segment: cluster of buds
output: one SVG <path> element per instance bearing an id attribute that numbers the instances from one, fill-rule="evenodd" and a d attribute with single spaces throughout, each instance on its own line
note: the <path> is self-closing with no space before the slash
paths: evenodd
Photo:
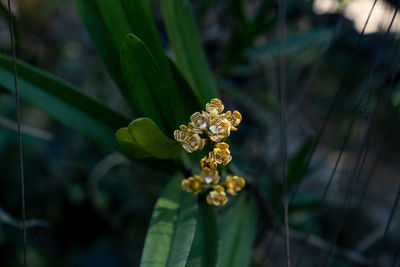
<path id="1" fill-rule="evenodd" d="M 238 111 L 222 113 L 224 109 L 222 102 L 218 99 L 212 99 L 206 106 L 206 111 L 196 112 L 190 117 L 191 121 L 187 126 L 181 125 L 179 130 L 175 130 L 174 135 L 175 139 L 183 144 L 183 148 L 190 153 L 204 148 L 205 144 L 209 144 L 214 147 L 205 157 L 200 160 L 200 164 L 202 171 L 200 175 L 195 175 L 182 181 L 182 189 L 195 195 L 203 191 L 208 191 L 207 200 L 208 204 L 218 206 L 222 206 L 226 204 L 228 200 L 227 193 L 234 196 L 245 186 L 245 180 L 237 176 L 228 176 L 222 182 L 218 170 L 219 165 L 227 165 L 232 159 L 229 149 L 229 145 L 222 141 L 229 136 L 231 131 L 236 131 L 242 119 L 241 115 Z M 205 138 L 200 137 L 205 134 Z"/>

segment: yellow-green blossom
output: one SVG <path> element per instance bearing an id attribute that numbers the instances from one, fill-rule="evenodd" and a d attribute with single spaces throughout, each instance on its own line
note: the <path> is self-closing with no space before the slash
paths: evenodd
<path id="1" fill-rule="evenodd" d="M 206 198 L 208 204 L 216 206 L 223 206 L 227 203 L 228 199 L 224 190 L 224 187 L 218 185 L 213 187 L 214 190 L 210 191 Z"/>
<path id="2" fill-rule="evenodd" d="M 211 102 L 206 104 L 206 109 L 209 113 L 211 117 L 211 118 L 215 118 L 217 116 L 224 110 L 224 106 L 220 100 L 216 98 L 215 98 L 210 101 Z"/>
<path id="3" fill-rule="evenodd" d="M 232 156 L 230 155 L 229 146 L 229 145 L 223 142 L 221 143 L 217 143 L 213 150 L 209 153 L 209 157 L 211 161 L 218 163 L 216 164 L 221 164 L 226 165 L 232 160 Z"/>
<path id="4" fill-rule="evenodd" d="M 184 190 L 195 195 L 199 193 L 201 191 L 202 187 L 203 180 L 197 175 L 193 176 L 195 177 L 190 177 L 186 179 L 183 180 L 181 184 L 183 190 Z"/>
<path id="5" fill-rule="evenodd" d="M 189 127 L 182 125 L 180 127 L 181 130 L 175 130 L 174 133 L 174 138 L 178 141 L 182 143 L 183 143 L 183 147 L 187 152 L 191 153 L 199 149 L 203 149 L 206 140 L 201 138 L 197 132 L 193 131 L 193 129 L 190 124 Z"/>
<path id="6" fill-rule="evenodd" d="M 193 127 L 202 131 L 206 129 L 209 127 L 211 119 L 210 115 L 206 112 L 203 111 L 202 113 L 198 112 L 193 113 L 190 118 L 192 125 L 195 126 Z"/>
<path id="7" fill-rule="evenodd" d="M 228 137 L 230 135 L 230 131 L 232 126 L 229 120 L 225 118 L 225 114 L 222 114 L 212 119 L 210 125 L 209 130 L 207 133 L 210 139 L 215 142 L 217 143 Z"/>
<path id="8" fill-rule="evenodd" d="M 242 177 L 236 176 L 227 176 L 224 184 L 227 190 L 226 191 L 230 194 L 234 196 L 236 196 L 238 191 L 240 191 L 245 185 L 245 181 Z"/>
<path id="9" fill-rule="evenodd" d="M 236 126 L 238 126 L 242 120 L 242 116 L 239 112 L 235 110 L 232 114 L 231 111 L 227 111 L 225 114 L 225 118 L 229 121 L 231 125 L 230 129 L 231 131 L 235 131 L 237 130 Z"/>
<path id="10" fill-rule="evenodd" d="M 215 98 L 206 104 L 206 111 L 196 112 L 190 116 L 190 121 L 187 125 L 181 125 L 179 130 L 174 130 L 174 137 L 177 141 L 182 143 L 183 148 L 190 153 L 204 148 L 206 144 L 214 146 L 207 156 L 203 157 L 199 163 L 202 170 L 200 175 L 195 175 L 182 181 L 182 189 L 195 195 L 203 191 L 208 191 L 206 199 L 208 204 L 216 206 L 222 206 L 226 204 L 228 200 L 227 193 L 234 196 L 245 186 L 245 180 L 237 176 L 227 176 L 224 182 L 221 182 L 221 178 L 218 171 L 218 165 L 227 165 L 232 159 L 228 144 L 222 141 L 230 136 L 230 132 L 238 130 L 236 127 L 242 122 L 242 115 L 237 111 L 222 113 L 225 107 L 220 100 Z M 203 140 L 202 135 L 206 137 Z"/>
<path id="11" fill-rule="evenodd" d="M 202 172 L 201 172 L 200 176 L 206 184 L 218 184 L 220 180 L 220 177 L 218 173 L 218 170 L 214 169 L 212 169 L 205 167 L 206 168 L 202 168 Z"/>

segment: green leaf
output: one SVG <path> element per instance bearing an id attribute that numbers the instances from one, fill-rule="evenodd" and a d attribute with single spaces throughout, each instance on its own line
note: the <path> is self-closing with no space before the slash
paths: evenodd
<path id="1" fill-rule="evenodd" d="M 150 52 L 142 41 L 136 36 L 132 34 L 128 34 L 121 48 L 121 62 L 124 75 L 127 84 L 130 89 L 131 98 L 135 99 L 136 104 L 142 112 L 144 116 L 151 118 L 165 133 L 172 132 L 175 127 L 177 126 L 175 120 L 175 114 L 169 94 L 169 89 L 161 72 Z"/>
<path id="2" fill-rule="evenodd" d="M 113 41 L 116 37 L 112 38 L 113 33 L 108 31 L 106 25 L 103 20 L 100 10 L 97 4 L 96 0 L 75 0 L 76 6 L 82 20 L 96 48 L 103 60 L 105 67 L 113 80 L 114 80 L 120 90 L 124 96 L 126 101 L 133 110 L 137 112 L 133 99 L 129 98 L 127 92 L 128 92 L 123 80 L 119 55 L 119 47 L 117 48 Z M 114 25 L 120 24 L 117 20 Z M 124 38 L 126 33 L 121 37 Z"/>
<path id="3" fill-rule="evenodd" d="M 183 115 L 183 120 L 180 120 L 180 124 L 183 124 L 190 119 L 190 117 L 195 111 L 199 111 L 204 110 L 205 106 L 201 106 L 193 90 L 187 80 L 183 75 L 181 71 L 179 70 L 174 62 L 170 61 L 169 61 L 171 66 L 172 72 L 176 82 L 177 88 L 177 92 L 182 100 L 182 101 L 181 105 L 185 105 L 187 107 Z"/>
<path id="4" fill-rule="evenodd" d="M 197 198 L 183 191 L 180 184 L 182 180 L 182 176 L 176 176 L 171 180 L 158 200 L 155 206 L 146 239 L 140 265 L 142 267 L 184 267 L 186 263 L 194 236 L 196 228 L 196 219 L 198 211 L 197 202 Z"/>
<path id="5" fill-rule="evenodd" d="M 168 97 L 163 99 L 163 104 L 170 104 L 172 105 L 175 121 L 171 120 L 169 126 L 174 129 L 180 124 L 185 123 L 188 119 L 197 109 L 199 103 L 194 93 L 194 88 L 188 86 L 182 88 L 181 81 L 170 62 L 165 54 L 157 29 L 153 21 L 147 2 L 143 0 L 138 0 L 134 1 L 128 0 L 122 0 L 121 2 L 128 15 L 127 18 L 131 26 L 132 30 L 131 32 L 141 40 L 148 50 L 151 57 L 158 67 L 159 75 L 152 78 L 162 80 L 166 87 L 166 91 L 156 93 L 159 98 L 163 95 Z"/>
<path id="6" fill-rule="evenodd" d="M 148 118 L 139 118 L 130 123 L 128 127 L 128 131 L 132 138 L 138 146 L 151 155 L 156 158 L 163 159 L 169 159 L 178 158 L 182 150 L 181 145 L 177 142 L 166 137 L 152 120 Z"/>
<path id="7" fill-rule="evenodd" d="M 148 51 L 143 57 L 151 56 L 151 60 L 158 66 L 156 71 L 162 74 L 162 79 L 159 74 L 154 79 L 160 78 L 166 87 L 162 95 L 167 95 L 163 102 L 174 107 L 174 114 L 160 114 L 157 116 L 168 116 L 171 129 L 186 121 L 189 117 L 196 109 L 188 103 L 184 95 L 182 95 L 179 88 L 174 79 L 174 75 L 165 53 L 146 0 L 122 0 L 118 1 L 104 0 L 76 0 L 77 7 L 83 21 L 95 45 L 103 60 L 108 71 L 117 84 L 129 105 L 137 114 L 151 117 L 163 128 L 156 118 L 147 114 L 148 110 L 143 111 L 137 104 L 140 101 L 135 98 L 137 94 L 133 91 L 138 87 L 132 86 L 131 77 L 127 77 L 127 82 L 124 81 L 123 72 L 121 65 L 120 49 L 128 33 L 132 33 L 145 44 Z M 187 90 L 193 90 L 190 86 Z"/>
<path id="8" fill-rule="evenodd" d="M 148 153 L 140 147 L 132 137 L 130 133 L 129 132 L 128 127 L 124 127 L 119 129 L 116 133 L 116 138 L 120 144 L 128 153 L 130 155 L 136 158 L 143 158 L 152 157 L 152 155 Z"/>
<path id="9" fill-rule="evenodd" d="M 173 88 L 169 87 L 168 83 L 153 56 L 145 44 L 136 36 L 132 34 L 128 34 L 121 50 L 121 62 L 125 80 L 130 89 L 131 96 L 136 100 L 136 104 L 142 112 L 144 116 L 151 118 L 167 135 L 172 136 L 174 130 L 177 129 L 179 124 L 186 123 L 189 119 L 191 114 L 195 112 L 200 106 L 190 87 L 176 68 L 172 64 L 172 77 L 177 79 L 178 84 L 174 84 Z"/>
<path id="10" fill-rule="evenodd" d="M 118 3 L 121 1 L 101 0 L 95 0 L 96 6 L 97 6 L 103 21 L 106 28 L 106 31 L 110 36 L 115 50 L 119 50 L 125 38 L 126 34 L 133 32 L 131 26 L 129 23 L 127 16 L 121 3 Z"/>
<path id="11" fill-rule="evenodd" d="M 217 88 L 214 80 L 210 73 L 208 64 L 201 44 L 201 40 L 197 30 L 190 6 L 190 1 L 186 0 L 165 0 L 160 2 L 162 3 L 164 17 L 170 42 L 175 55 L 178 68 L 180 69 L 191 86 L 192 87 L 202 106 L 203 106 L 212 98 L 217 96 Z"/>
<path id="12" fill-rule="evenodd" d="M 238 200 L 234 204 L 224 215 L 220 223 L 221 235 L 221 262 L 220 267 L 248 267 L 251 260 L 253 243 L 256 232 L 257 212 L 256 202 L 252 199 L 250 199 L 243 192 Z"/>
<path id="13" fill-rule="evenodd" d="M 115 139 L 115 131 L 122 126 L 127 124 L 129 120 L 111 109 L 101 102 L 82 93 L 69 84 L 45 72 L 21 62 L 18 62 L 17 70 L 18 72 L 19 94 L 21 98 L 41 109 L 57 120 L 69 127 L 84 134 L 90 138 L 117 151 L 123 151 Z M 0 54 L 0 86 L 14 93 L 14 78 L 12 68 L 12 59 L 6 56 Z"/>
<path id="14" fill-rule="evenodd" d="M 121 3 L 126 11 L 127 17 L 132 29 L 131 33 L 135 34 L 139 38 L 144 42 L 153 56 L 159 67 L 161 71 L 164 75 L 167 83 L 169 87 L 174 88 L 175 84 L 172 73 L 167 56 L 165 54 L 163 46 L 148 6 L 147 1 L 141 0 L 121 0 Z"/>
<path id="15" fill-rule="evenodd" d="M 133 1 L 125 0 L 118 1 L 106 0 L 76 0 L 76 5 L 82 20 L 88 31 L 99 53 L 103 59 L 105 66 L 113 79 L 116 83 L 130 106 L 134 111 L 138 112 L 135 100 L 130 92 L 130 88 L 124 83 L 120 61 L 120 49 L 128 33 L 134 33 L 146 42 L 151 44 L 150 48 L 164 69 L 162 71 L 170 72 L 167 60 L 164 54 L 163 49 L 148 7 L 144 0 L 137 0 Z"/>
<path id="16" fill-rule="evenodd" d="M 215 209 L 214 207 L 207 204 L 205 197 L 199 197 L 199 215 L 198 224 L 195 236 L 188 260 L 187 267 L 214 267 L 219 266 L 219 260 L 220 246 L 218 228 L 218 224 Z"/>

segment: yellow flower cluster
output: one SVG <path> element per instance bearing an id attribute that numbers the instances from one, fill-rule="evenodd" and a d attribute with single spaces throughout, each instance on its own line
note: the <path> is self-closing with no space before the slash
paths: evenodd
<path id="1" fill-rule="evenodd" d="M 221 178 L 218 171 L 218 165 L 227 165 L 232 159 L 229 149 L 229 145 L 222 141 L 229 136 L 231 131 L 236 131 L 242 119 L 241 115 L 238 111 L 222 113 L 224 107 L 221 101 L 215 98 L 210 101 L 206 106 L 207 111 L 197 112 L 190 117 L 191 121 L 187 126 L 181 125 L 179 130 L 175 130 L 174 135 L 175 139 L 183 144 L 183 148 L 190 153 L 204 148 L 205 144 L 213 144 L 213 148 L 208 155 L 201 159 L 199 163 L 202 169 L 201 174 L 182 180 L 182 189 L 195 195 L 204 190 L 208 190 L 209 192 L 206 199 L 208 204 L 218 206 L 222 206 L 226 204 L 228 200 L 227 193 L 234 196 L 245 186 L 245 180 L 237 176 L 227 176 L 224 182 L 221 182 Z M 200 138 L 200 134 L 205 134 L 207 139 Z"/>
<path id="2" fill-rule="evenodd" d="M 191 122 L 187 125 L 181 125 L 179 130 L 175 130 L 174 137 L 177 141 L 183 143 L 183 147 L 187 152 L 191 153 L 197 150 L 203 149 L 205 144 L 210 141 L 217 143 L 222 141 L 229 136 L 231 131 L 235 131 L 237 130 L 236 126 L 240 124 L 242 117 L 238 111 L 222 113 L 224 106 L 220 99 L 215 98 L 210 101 L 211 102 L 206 104 L 206 111 L 198 112 L 194 113 L 190 118 Z M 205 134 L 209 140 L 200 137 L 201 134 Z"/>

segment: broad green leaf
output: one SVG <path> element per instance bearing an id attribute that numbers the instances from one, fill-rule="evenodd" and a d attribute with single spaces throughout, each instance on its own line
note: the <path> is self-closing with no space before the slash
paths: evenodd
<path id="1" fill-rule="evenodd" d="M 152 155 L 143 150 L 136 142 L 132 137 L 130 133 L 129 132 L 128 127 L 124 127 L 119 129 L 116 133 L 116 138 L 120 144 L 126 151 L 128 154 L 134 157 L 139 158 L 143 158 L 152 157 Z"/>
<path id="2" fill-rule="evenodd" d="M 113 79 L 116 83 L 130 106 L 134 111 L 139 112 L 135 104 L 135 100 L 130 92 L 130 88 L 124 83 L 120 61 L 120 49 L 125 38 L 128 33 L 134 33 L 147 42 L 151 44 L 150 49 L 157 56 L 159 61 L 164 61 L 163 67 L 167 68 L 166 59 L 149 10 L 147 5 L 144 0 L 137 0 L 133 1 L 125 0 L 120 1 L 102 0 L 76 0 L 76 5 L 82 19 L 99 53 L 103 59 L 105 66 Z"/>
<path id="3" fill-rule="evenodd" d="M 135 34 L 139 38 L 144 42 L 153 56 L 155 60 L 159 66 L 161 71 L 164 75 L 168 86 L 172 88 L 175 87 L 175 83 L 173 77 L 168 60 L 167 56 L 166 56 L 156 27 L 151 14 L 148 6 L 147 1 L 143 0 L 121 0 L 122 5 L 126 11 L 127 17 L 132 29 L 131 33 Z"/>
<path id="4" fill-rule="evenodd" d="M 120 1 L 104 0 L 95 0 L 96 5 L 98 8 L 103 21 L 106 28 L 106 32 L 109 33 L 115 50 L 119 50 L 127 34 L 132 32 L 132 28 L 128 21 L 128 18 Z"/>
<path id="5" fill-rule="evenodd" d="M 189 120 L 191 114 L 195 112 L 199 106 L 198 102 L 191 89 L 174 65 L 172 65 L 172 72 L 173 78 L 177 78 L 178 84 L 173 84 L 173 88 L 169 87 L 168 83 L 153 56 L 147 47 L 138 37 L 133 34 L 128 34 L 121 49 L 121 63 L 126 83 L 129 87 L 133 98 L 136 100 L 136 104 L 145 117 L 151 117 L 167 135 L 172 136 L 174 130 L 178 128 L 178 125 L 185 123 Z"/>
<path id="6" fill-rule="evenodd" d="M 221 260 L 220 267 L 248 267 L 251 260 L 253 241 L 256 233 L 257 209 L 255 201 L 249 198 L 243 192 L 233 205 L 224 215 L 220 223 L 221 239 Z"/>
<path id="7" fill-rule="evenodd" d="M 220 243 L 219 239 L 218 226 L 216 214 L 214 207 L 207 204 L 205 197 L 199 197 L 199 213 L 198 224 L 195 236 L 188 260 L 187 267 L 214 267 L 219 266 Z"/>
<path id="8" fill-rule="evenodd" d="M 206 106 L 201 106 L 190 85 L 182 73 L 177 67 L 175 63 L 171 61 L 169 61 L 172 69 L 173 75 L 175 79 L 177 87 L 178 94 L 179 94 L 182 100 L 187 107 L 187 112 L 184 113 L 183 120 L 180 120 L 180 124 L 183 124 L 190 119 L 190 117 L 194 112 L 204 110 Z"/>
<path id="9" fill-rule="evenodd" d="M 128 15 L 127 17 L 132 29 L 132 33 L 138 37 L 145 45 L 149 51 L 160 72 L 160 77 L 154 77 L 154 79 L 159 78 L 163 80 L 168 90 L 163 94 L 168 96 L 162 102 L 169 102 L 172 104 L 174 112 L 175 120 L 174 124 L 169 126 L 174 128 L 180 124 L 185 123 L 193 112 L 194 114 L 199 103 L 194 94 L 194 89 L 189 86 L 181 88 L 181 82 L 177 76 L 173 66 L 170 65 L 171 63 L 165 53 L 156 27 L 154 23 L 148 6 L 147 1 L 141 0 L 132 1 L 130 0 L 122 0 L 121 3 Z"/>
<path id="10" fill-rule="evenodd" d="M 128 130 L 131 136 L 138 146 L 151 155 L 156 158 L 163 159 L 170 159 L 177 158 L 180 154 L 182 150 L 181 145 L 177 142 L 166 137 L 152 120 L 148 118 L 139 118 L 130 123 L 128 127 Z"/>
<path id="11" fill-rule="evenodd" d="M 57 120 L 69 127 L 84 134 L 90 138 L 117 151 L 123 151 L 115 139 L 115 131 L 122 126 L 127 124 L 129 120 L 111 109 L 99 101 L 84 94 L 76 89 L 71 85 L 45 72 L 21 62 L 18 62 L 18 72 L 19 94 L 21 98 L 41 109 Z M 0 55 L 0 86 L 14 93 L 14 80 L 12 68 L 12 61 L 8 56 Z"/>
<path id="12" fill-rule="evenodd" d="M 129 87 L 124 83 L 120 61 L 120 49 L 127 33 L 134 33 L 147 42 L 152 44 L 150 48 L 155 55 L 164 57 L 162 47 L 147 5 L 144 0 L 137 0 L 133 1 L 125 0 L 120 1 L 104 0 L 76 0 L 76 5 L 82 19 L 99 53 L 103 59 L 106 68 L 118 86 L 128 103 L 134 111 L 138 112 Z"/>
<path id="13" fill-rule="evenodd" d="M 141 260 L 140 267 L 185 267 L 196 229 L 198 208 L 197 205 L 197 198 L 186 192 L 181 189 L 182 176 L 175 176 L 168 184 L 158 200 L 155 206 L 147 235 Z"/>
<path id="14" fill-rule="evenodd" d="M 217 96 L 217 88 L 214 80 L 210 73 L 208 64 L 201 44 L 201 40 L 198 33 L 192 13 L 189 0 L 163 0 L 162 3 L 164 17 L 170 42 L 175 56 L 177 65 L 184 75 L 195 92 L 200 101 L 201 105 L 203 106 L 212 98 Z"/>
<path id="15" fill-rule="evenodd" d="M 128 97 L 128 91 L 124 83 L 121 68 L 119 53 L 119 48 L 116 48 L 112 37 L 112 32 L 108 32 L 107 28 L 103 20 L 98 6 L 96 0 L 75 0 L 76 5 L 81 18 L 96 48 L 103 60 L 105 67 L 113 80 L 114 80 L 120 90 L 124 96 L 126 101 L 133 110 L 137 112 L 133 99 Z M 125 38 L 126 33 L 121 37 Z M 115 25 L 119 24 L 117 20 Z"/>
<path id="16" fill-rule="evenodd" d="M 169 90 L 168 86 L 158 66 L 150 52 L 142 41 L 136 36 L 132 34 L 128 34 L 121 48 L 121 62 L 125 80 L 130 90 L 131 97 L 136 100 L 136 104 L 142 112 L 144 116 L 151 118 L 165 133 L 172 132 L 177 125 L 175 121 L 175 111 L 172 105 L 171 99 L 168 94 Z"/>
<path id="17" fill-rule="evenodd" d="M 102 57 L 108 71 L 120 89 L 131 108 L 138 114 L 152 117 L 143 112 L 137 104 L 139 100 L 135 99 L 136 93 L 132 92 L 137 87 L 132 87 L 132 83 L 128 81 L 124 81 L 120 58 L 120 49 L 128 33 L 132 33 L 138 37 L 146 45 L 150 55 L 157 66 L 158 71 L 162 74 L 162 79 L 158 76 L 153 79 L 160 78 L 166 86 L 167 90 L 162 94 L 168 96 L 163 100 L 164 104 L 169 104 L 174 106 L 175 115 L 168 114 L 169 118 L 174 118 L 174 124 L 169 126 L 171 129 L 176 127 L 178 124 L 185 123 L 195 108 L 190 105 L 178 86 L 175 82 L 174 75 L 167 57 L 165 53 L 146 0 L 122 0 L 118 1 L 104 0 L 76 0 L 77 7 L 83 21 L 98 51 Z M 157 119 L 153 118 L 159 126 Z M 193 90 L 190 86 L 187 90 Z M 164 116 L 162 113 L 158 116 Z"/>

